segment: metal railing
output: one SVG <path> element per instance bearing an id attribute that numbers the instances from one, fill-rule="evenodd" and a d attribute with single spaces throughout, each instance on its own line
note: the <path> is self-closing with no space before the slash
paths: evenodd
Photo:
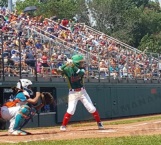
<path id="1" fill-rule="evenodd" d="M 85 78 L 88 80 L 102 81 L 103 80 L 107 82 L 111 82 L 114 81 L 117 83 L 122 82 L 122 80 L 127 81 L 125 82 L 132 81 L 137 82 L 138 80 L 142 80 L 143 82 L 155 80 L 158 82 L 160 81 L 160 75 L 161 67 L 160 63 L 161 63 L 159 54 L 149 53 L 145 53 L 144 57 L 146 57 L 146 59 L 140 58 L 139 59 L 137 55 L 133 55 L 136 56 L 131 61 L 132 55 L 131 56 L 124 54 L 126 57 L 126 59 L 124 59 L 124 64 L 121 64 L 122 59 L 120 54 L 119 52 L 116 56 L 118 57 L 114 57 L 108 56 L 105 60 L 105 64 L 106 64 L 104 68 L 102 66 L 102 60 L 95 60 L 91 59 L 93 55 L 93 54 L 87 51 L 86 52 L 86 64 L 85 71 L 86 69 Z M 4 50 L 3 45 L 4 41 L 8 40 L 8 37 L 12 37 L 12 35 L 5 34 L 5 38 L 4 40 L 4 35 L 1 31 L 1 58 L 0 67 L 1 81 L 6 81 L 8 78 L 8 81 L 12 81 L 11 77 L 12 78 L 20 78 L 27 77 L 31 79 L 34 79 L 34 81 L 39 81 L 39 79 L 53 80 L 56 78 L 65 79 L 61 75 L 57 73 L 56 69 L 66 61 L 66 59 L 61 60 L 55 60 L 53 61 L 50 59 L 53 53 L 52 51 L 48 52 L 49 58 L 47 61 L 48 63 L 48 67 L 44 68 L 45 67 L 41 67 L 39 68 L 43 71 L 38 72 L 37 69 L 37 65 L 34 66 L 36 67 L 31 67 L 26 65 L 26 69 L 22 64 L 25 60 L 22 60 L 21 54 L 20 52 L 19 55 L 19 65 L 11 65 L 8 61 L 11 59 L 4 56 Z M 81 55 L 81 52 L 75 50 L 75 49 L 64 44 L 64 41 L 57 39 L 58 38 L 53 39 L 49 37 L 49 34 L 45 35 L 46 32 L 41 33 L 39 29 L 34 27 L 33 28 L 25 27 L 25 31 L 27 28 L 28 34 L 28 38 L 32 38 L 35 42 L 36 37 L 39 37 L 42 43 L 46 40 L 48 40 L 51 46 L 50 47 L 60 46 L 59 47 L 59 49 L 63 52 L 65 52 L 65 50 L 70 50 L 70 53 L 80 53 Z M 20 42 L 22 38 L 21 36 L 17 36 L 19 45 L 18 44 L 18 48 L 19 52 L 23 51 L 22 50 Z M 38 61 L 37 57 L 35 57 L 35 63 L 39 62 Z M 111 61 L 114 59 L 115 63 Z M 98 57 L 100 57 L 99 54 Z M 134 54 L 136 53 L 135 51 Z"/>

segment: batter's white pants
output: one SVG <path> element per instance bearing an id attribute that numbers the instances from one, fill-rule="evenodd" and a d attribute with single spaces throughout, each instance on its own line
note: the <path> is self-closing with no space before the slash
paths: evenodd
<path id="1" fill-rule="evenodd" d="M 69 90 L 68 101 L 68 106 L 67 113 L 71 114 L 72 115 L 75 113 L 76 107 L 77 104 L 79 100 L 80 100 L 88 111 L 89 113 L 93 113 L 97 110 L 96 109 L 91 100 L 89 96 L 84 88 L 82 88 L 81 91 L 77 92 L 72 89 L 73 90 Z"/>

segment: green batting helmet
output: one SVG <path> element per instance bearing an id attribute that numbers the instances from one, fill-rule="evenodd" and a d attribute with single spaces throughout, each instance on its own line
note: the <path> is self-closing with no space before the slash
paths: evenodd
<path id="1" fill-rule="evenodd" d="M 73 63 L 77 66 L 81 65 L 80 64 L 80 62 L 84 62 L 84 57 L 81 55 L 73 55 L 72 58 Z"/>

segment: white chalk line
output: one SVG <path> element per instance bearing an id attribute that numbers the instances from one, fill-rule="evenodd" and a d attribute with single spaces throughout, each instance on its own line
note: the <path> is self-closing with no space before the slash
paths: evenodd
<path id="1" fill-rule="evenodd" d="M 147 123 L 147 122 L 139 124 L 129 126 L 123 127 L 118 127 L 121 128 L 127 129 L 130 128 L 134 128 L 138 126 L 141 126 L 149 124 L 157 124 L 161 123 L 161 121 L 154 121 L 156 122 L 151 122 Z"/>
<path id="2" fill-rule="evenodd" d="M 100 130 L 96 132 L 105 133 L 110 133 L 117 132 L 117 130 L 110 129 L 108 130 Z"/>
<path id="3" fill-rule="evenodd" d="M 10 141 L 2 140 L 1 138 L 0 142 L 3 143 L 11 143 L 16 144 L 20 142 L 24 142 L 25 143 L 35 141 L 48 140 L 52 138 L 50 136 L 49 138 L 45 138 L 31 139 L 27 140 L 27 139 L 23 141 Z"/>
<path id="4" fill-rule="evenodd" d="M 155 123 L 153 124 L 161 123 L 161 121 L 157 121 L 152 123 Z"/>
<path id="5" fill-rule="evenodd" d="M 122 127 L 126 129 L 126 128 L 129 129 L 127 128 L 132 128 L 140 126 L 147 125 L 149 123 L 140 123 L 142 124 L 130 125 L 132 126 Z"/>
<path id="6" fill-rule="evenodd" d="M 15 144 L 19 142 L 12 141 L 9 141 L 3 140 L 1 138 L 0 143 L 11 143 Z"/>

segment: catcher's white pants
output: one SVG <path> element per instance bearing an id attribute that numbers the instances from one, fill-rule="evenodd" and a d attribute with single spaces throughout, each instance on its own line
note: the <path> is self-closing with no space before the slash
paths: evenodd
<path id="1" fill-rule="evenodd" d="M 14 106 L 16 107 L 7 108 L 6 106 L 2 106 L 4 107 L 1 107 L 1 114 L 2 118 L 6 120 L 6 121 L 10 120 L 13 116 L 15 116 L 18 111 L 20 108 L 20 106 Z"/>
<path id="2" fill-rule="evenodd" d="M 89 113 L 93 113 L 97 110 L 96 109 L 91 100 L 89 96 L 84 88 L 81 88 L 81 91 L 78 92 L 73 90 L 74 89 L 70 90 L 69 89 L 68 102 L 68 106 L 67 113 L 71 114 L 72 115 L 75 113 L 76 107 L 77 104 L 79 100 L 80 100 L 88 111 Z"/>
<path id="3" fill-rule="evenodd" d="M 13 132 L 13 127 L 15 123 L 15 117 L 18 112 L 20 108 L 20 106 L 14 106 L 16 107 L 7 108 L 6 106 L 2 106 L 4 107 L 1 107 L 1 114 L 2 118 L 6 120 L 6 121 L 10 121 L 9 132 Z"/>

